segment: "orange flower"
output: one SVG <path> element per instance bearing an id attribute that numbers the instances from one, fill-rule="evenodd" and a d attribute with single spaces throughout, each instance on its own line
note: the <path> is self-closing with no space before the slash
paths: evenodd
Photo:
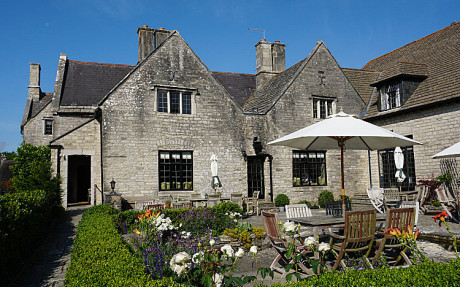
<path id="1" fill-rule="evenodd" d="M 388 228 L 386 232 L 387 233 L 388 233 L 394 236 L 400 236 L 401 234 L 400 230 L 397 228 Z"/>
<path id="2" fill-rule="evenodd" d="M 141 233 L 142 232 L 138 231 L 138 229 L 134 229 L 133 232 L 139 235 L 141 235 Z"/>
<path id="3" fill-rule="evenodd" d="M 414 239 L 418 239 L 417 238 L 419 234 L 419 229 L 417 229 L 414 234 Z"/>
<path id="4" fill-rule="evenodd" d="M 441 220 L 439 221 L 445 222 L 445 221 L 449 216 L 446 211 L 441 212 L 440 214 L 433 216 L 434 221 L 436 222 L 437 219 Z"/>

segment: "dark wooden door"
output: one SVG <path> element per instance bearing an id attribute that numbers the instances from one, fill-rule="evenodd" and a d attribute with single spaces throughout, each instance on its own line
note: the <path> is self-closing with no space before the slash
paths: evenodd
<path id="1" fill-rule="evenodd" d="M 250 156 L 247 158 L 248 186 L 248 197 L 252 197 L 255 190 L 256 191 L 260 191 L 259 199 L 265 199 L 264 171 L 264 165 L 265 157 Z"/>

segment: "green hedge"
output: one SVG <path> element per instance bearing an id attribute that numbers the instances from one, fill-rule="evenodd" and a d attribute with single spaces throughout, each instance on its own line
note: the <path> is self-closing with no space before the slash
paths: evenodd
<path id="1" fill-rule="evenodd" d="M 306 286 L 323 286 L 327 287 L 342 286 L 444 286 L 450 286 L 448 287 L 460 286 L 460 260 L 452 261 L 448 263 L 436 263 L 427 261 L 419 265 L 406 268 L 401 268 L 373 270 L 350 271 L 346 273 L 338 272 L 329 272 L 320 277 L 311 277 L 305 281 L 288 284 L 282 284 L 278 283 L 270 286 L 280 287 L 283 286 L 297 287 Z"/>
<path id="2" fill-rule="evenodd" d="M 52 206 L 54 198 L 44 191 L 38 190 L 27 192 L 18 192 L 8 193 L 0 196 L 0 278 L 7 278 L 15 272 L 14 268 L 18 268 L 20 262 L 29 255 L 37 245 L 48 233 L 48 227 L 54 213 Z"/>
<path id="3" fill-rule="evenodd" d="M 115 222 L 115 217 L 118 212 L 114 209 L 104 205 L 93 207 L 87 210 L 82 217 L 77 229 L 77 233 L 71 255 L 71 261 L 66 273 L 65 286 L 179 286 L 171 281 L 170 277 L 162 280 L 151 280 L 146 273 L 142 259 L 131 253 L 128 246 L 121 237 L 117 230 Z"/>

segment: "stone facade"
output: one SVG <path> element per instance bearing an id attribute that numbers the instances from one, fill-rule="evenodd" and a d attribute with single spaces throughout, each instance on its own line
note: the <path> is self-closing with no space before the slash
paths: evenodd
<path id="1" fill-rule="evenodd" d="M 64 53 L 60 55 L 54 93 L 45 95 L 40 89 L 40 66 L 32 63 L 28 97 L 22 127 L 25 142 L 52 145 L 53 169 L 63 177 L 64 205 L 79 201 L 76 191 L 81 166 L 84 180 L 89 180 L 91 204 L 102 202 L 102 191 L 109 192 L 112 178 L 116 181 L 116 192 L 131 200 L 166 198 L 170 196 L 188 198 L 193 194 L 203 196 L 212 192 L 210 158 L 213 153 L 218 157 L 220 179 L 223 186 L 218 190 L 228 197 L 232 192 L 250 196 L 248 166 L 255 159 L 262 159 L 264 189 L 261 194 L 268 202 L 281 193 L 286 193 L 294 204 L 300 200 L 316 201 L 320 192 L 325 189 L 332 191 L 337 198 L 341 192 L 340 150 L 326 150 L 326 167 L 327 185 L 293 187 L 293 149 L 266 145 L 271 141 L 319 121 L 319 102 L 326 102 L 332 113 L 342 111 L 362 117 L 368 112 L 370 122 L 404 135 L 413 135 L 414 139 L 425 143 L 414 148 L 417 178 L 428 177 L 439 170 L 439 162 L 431 159 L 432 155 L 460 139 L 453 131 L 458 127 L 459 101 L 410 110 L 406 113 L 376 113 L 376 89 L 370 88 L 380 75 L 379 69 L 353 70 L 341 68 L 323 42 L 317 42 L 309 56 L 285 70 L 285 43 L 260 41 L 256 46 L 257 73 L 253 75 L 211 72 L 177 32 L 143 26 L 138 29 L 139 39 L 138 64 L 133 66 L 70 61 Z M 160 190 L 159 153 L 166 151 L 191 151 L 193 163 L 193 189 L 176 191 Z M 370 185 L 368 152 L 347 150 L 344 155 L 345 171 L 345 191 L 347 195 L 363 193 Z M 171 91 L 190 96 L 189 112 L 183 107 L 172 113 Z M 417 92 L 431 76 L 423 64 L 424 70 L 412 72 L 422 84 L 405 87 L 408 94 Z M 376 186 L 379 181 L 379 164 L 376 151 L 370 153 L 372 183 Z M 44 119 L 53 119 L 53 135 L 44 135 Z M 160 98 L 168 91 L 165 110 L 160 111 Z M 410 97 L 406 102 L 415 105 Z M 314 102 L 317 109 L 314 115 Z"/>

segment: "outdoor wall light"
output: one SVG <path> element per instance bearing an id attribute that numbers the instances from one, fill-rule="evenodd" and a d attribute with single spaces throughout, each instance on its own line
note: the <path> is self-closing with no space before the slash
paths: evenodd
<path id="1" fill-rule="evenodd" d="M 114 192 L 116 183 L 112 177 L 112 181 L 110 182 L 111 190 L 112 188 L 112 193 L 116 193 Z"/>

